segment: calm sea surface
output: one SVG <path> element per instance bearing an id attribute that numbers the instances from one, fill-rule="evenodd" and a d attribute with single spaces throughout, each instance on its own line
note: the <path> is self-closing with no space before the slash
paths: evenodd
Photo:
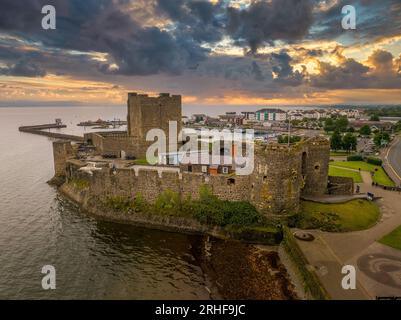
<path id="1" fill-rule="evenodd" d="M 0 108 L 0 299 L 181 299 L 209 299 L 205 277 L 191 252 L 190 247 L 192 238 L 185 235 L 169 233 L 99 221 L 82 213 L 73 205 L 62 199 L 53 188 L 45 183 L 53 176 L 52 144 L 48 138 L 19 132 L 17 126 L 34 124 L 53 123 L 55 118 L 61 118 L 68 128 L 61 131 L 80 135 L 87 129 L 75 126 L 79 121 L 101 119 L 108 120 L 115 118 L 126 119 L 126 107 L 34 107 L 32 108 Z M 56 268 L 57 290 L 44 291 L 41 286 L 41 270 L 44 265 L 52 265 Z"/>

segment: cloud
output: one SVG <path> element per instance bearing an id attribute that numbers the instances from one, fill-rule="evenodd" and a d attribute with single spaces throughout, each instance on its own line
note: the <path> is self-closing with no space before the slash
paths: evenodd
<path id="1" fill-rule="evenodd" d="M 190 38 L 195 42 L 204 43 L 214 43 L 220 41 L 223 36 L 223 21 L 219 15 L 224 14 L 224 9 L 221 2 L 214 3 L 207 1 L 174 0 L 169 1 L 157 0 L 156 12 L 169 18 L 175 24 L 173 33 L 179 36 Z"/>
<path id="2" fill-rule="evenodd" d="M 311 85 L 315 87 L 330 89 L 359 89 L 364 88 L 387 89 L 401 89 L 401 75 L 397 69 L 398 60 L 394 58 L 391 53 L 383 50 L 376 50 L 368 57 L 367 61 L 371 66 L 363 64 L 351 58 L 346 58 L 341 54 L 341 49 L 336 49 L 335 54 L 339 63 L 337 66 L 330 63 L 319 61 L 318 67 L 319 69 L 319 74 L 311 76 Z"/>
<path id="3" fill-rule="evenodd" d="M 242 9 L 233 8 L 233 7 L 228 8 L 228 16 L 227 33 L 234 39 L 238 45 L 242 46 L 246 43 L 250 47 L 252 52 L 256 52 L 258 48 L 266 44 L 273 45 L 276 40 L 290 41 L 300 40 L 306 36 L 313 22 L 313 17 L 312 12 L 313 8 L 311 0 L 274 0 L 270 1 L 253 1 L 249 7 Z"/>
<path id="4" fill-rule="evenodd" d="M 331 40 L 341 37 L 348 43 L 371 43 L 383 38 L 387 38 L 400 34 L 401 28 L 401 2 L 398 0 L 356 0 L 352 1 L 346 0 L 338 0 L 330 3 L 334 4 L 321 10 L 315 10 L 314 19 L 316 22 L 313 29 L 309 37 L 315 40 Z M 353 5 L 356 10 L 356 30 L 344 30 L 341 25 L 341 21 L 344 16 L 341 11 L 345 5 Z M 321 2 L 317 0 L 317 9 Z M 329 1 L 323 1 L 324 4 Z"/>
<path id="5" fill-rule="evenodd" d="M 31 63 L 27 61 L 23 60 L 19 61 L 15 64 L 4 68 L 0 68 L 0 74 L 4 75 L 13 76 L 34 77 L 43 77 L 46 75 L 46 71 L 39 66 L 35 64 Z"/>
<path id="6" fill-rule="evenodd" d="M 82 80 L 103 81 L 107 84 L 146 91 L 172 91 L 198 97 L 239 95 L 243 96 L 252 95 L 264 98 L 313 97 L 314 93 L 341 89 L 400 89 L 401 57 L 394 57 L 399 51 L 399 43 L 388 43 L 374 46 L 383 49 L 372 52 L 368 44 L 362 55 L 356 51 L 356 47 L 380 38 L 401 35 L 401 2 L 397 0 L 356 0 L 352 3 L 357 7 L 357 30 L 344 31 L 341 27 L 341 8 L 348 1 L 338 0 L 211 0 L 37 0 L 27 1 L 3 0 L 0 15 L 0 74 L 12 76 L 43 77 L 40 81 L 44 81 L 53 75 L 62 75 L 76 81 Z M 54 4 L 57 10 L 57 30 L 44 31 L 41 27 L 41 7 L 46 4 Z M 87 93 L 95 93 L 85 85 L 81 89 Z M 341 45 L 332 52 L 337 43 Z M 351 57 L 344 56 L 346 51 Z"/>
<path id="7" fill-rule="evenodd" d="M 104 65 L 98 69 L 103 72 L 110 72 L 127 75 L 145 75 L 163 72 L 177 75 L 191 65 L 205 59 L 208 50 L 200 46 L 196 41 L 181 34 L 174 35 L 157 27 L 143 27 L 133 19 L 129 13 L 124 11 L 120 1 L 101 1 L 96 0 L 80 1 L 74 0 L 67 2 L 53 1 L 57 9 L 57 30 L 51 31 L 45 31 L 40 28 L 40 20 L 42 16 L 40 12 L 42 1 L 33 1 L 26 4 L 8 0 L 3 0 L 2 5 L 2 10 L 0 14 L 0 30 L 11 32 L 17 35 L 29 36 L 31 41 L 40 41 L 45 47 L 84 51 L 96 51 L 108 54 L 110 64 Z M 110 65 L 115 64 L 119 67 L 111 70 Z M 15 17 L 12 19 L 6 17 L 10 15 Z"/>

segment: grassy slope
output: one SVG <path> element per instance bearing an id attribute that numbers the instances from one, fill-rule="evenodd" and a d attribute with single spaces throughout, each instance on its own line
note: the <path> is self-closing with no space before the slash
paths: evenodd
<path id="1" fill-rule="evenodd" d="M 394 230 L 390 233 L 379 240 L 380 243 L 387 245 L 396 249 L 397 249 L 401 250 L 401 226 L 400 226 Z"/>
<path id="2" fill-rule="evenodd" d="M 347 168 L 358 170 L 359 168 L 363 171 L 374 172 L 373 181 L 386 186 L 391 186 L 391 187 L 395 186 L 394 182 L 390 179 L 382 167 L 371 164 L 361 161 L 334 161 L 329 164 L 335 166 Z M 375 170 L 376 169 L 379 171 L 375 172 Z"/>
<path id="3" fill-rule="evenodd" d="M 345 203 L 335 204 L 324 204 L 307 201 L 303 201 L 301 204 L 301 215 L 303 218 L 300 227 L 306 228 L 311 227 L 307 225 L 312 221 L 319 221 L 330 224 L 333 223 L 328 220 L 328 216 L 334 214 L 339 218 L 334 222 L 339 225 L 338 231 L 354 231 L 367 229 L 375 224 L 379 218 L 380 212 L 378 207 L 375 203 L 365 200 L 360 199 L 354 200 Z"/>
<path id="4" fill-rule="evenodd" d="M 331 176 L 346 177 L 353 178 L 353 179 L 355 183 L 359 183 L 363 182 L 361 175 L 359 172 L 352 171 L 345 169 L 338 168 L 331 166 L 329 166 L 329 175 Z"/>

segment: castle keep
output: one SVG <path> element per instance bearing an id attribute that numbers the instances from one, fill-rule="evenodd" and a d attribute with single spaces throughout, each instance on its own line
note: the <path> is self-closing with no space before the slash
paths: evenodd
<path id="1" fill-rule="evenodd" d="M 255 142 L 255 159 L 253 172 L 249 175 L 236 175 L 234 171 L 227 170 L 205 171 L 188 170 L 179 165 L 138 165 L 121 157 L 128 154 L 137 158 L 143 157 L 150 143 L 145 140 L 147 130 L 157 127 L 164 129 L 168 137 L 168 121 L 178 121 L 178 133 L 181 129 L 181 97 L 163 94 L 155 98 L 143 95 L 129 94 L 128 103 L 128 132 L 96 133 L 85 134 L 85 145 L 72 147 L 70 142 L 58 141 L 53 144 L 56 176 L 64 178 L 67 182 L 73 179 L 85 180 L 87 187 L 85 191 L 86 199 L 91 197 L 98 198 L 117 196 L 133 198 L 139 193 L 149 202 L 154 202 L 162 192 L 169 190 L 176 193 L 183 199 L 190 196 L 195 200 L 199 195 L 199 190 L 202 185 L 208 185 L 214 194 L 223 200 L 251 202 L 261 213 L 278 215 L 294 213 L 299 209 L 301 196 L 322 195 L 327 192 L 329 155 L 330 148 L 328 140 L 319 137 L 309 138 L 290 146 L 274 143 L 270 144 Z M 94 150 L 93 154 L 87 157 L 78 157 L 80 147 L 88 147 Z M 110 153 L 119 158 L 111 160 L 104 156 Z M 94 165 L 96 162 L 96 170 L 91 171 L 87 164 Z"/>
<path id="2" fill-rule="evenodd" d="M 83 136 L 86 143 L 94 146 L 97 154 L 103 155 L 107 157 L 113 157 L 144 158 L 147 149 L 153 142 L 146 141 L 146 135 L 148 131 L 154 128 L 160 128 L 166 133 L 167 145 L 169 142 L 169 138 L 168 134 L 169 122 L 173 121 L 177 123 L 177 134 L 182 130 L 181 121 L 182 115 L 181 96 L 162 93 L 157 97 L 151 97 L 145 94 L 129 93 L 127 104 L 128 108 L 127 121 L 127 131 L 106 132 L 88 133 Z"/>

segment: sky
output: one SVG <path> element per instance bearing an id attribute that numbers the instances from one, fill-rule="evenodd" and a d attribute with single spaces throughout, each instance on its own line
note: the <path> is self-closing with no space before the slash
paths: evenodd
<path id="1" fill-rule="evenodd" d="M 401 104 L 401 0 L 142 0 L 31 0 L 27 1 L 1 0 L 0 23 L 0 106 L 41 105 L 122 105 L 126 103 L 127 92 L 156 94 L 162 92 L 181 94 L 185 105 L 200 106 L 237 105 L 270 105 Z M 42 29 L 42 7 L 49 4 L 56 8 L 56 30 Z M 344 16 L 341 11 L 344 5 L 352 5 L 356 10 L 356 29 L 343 30 L 341 22 Z"/>

